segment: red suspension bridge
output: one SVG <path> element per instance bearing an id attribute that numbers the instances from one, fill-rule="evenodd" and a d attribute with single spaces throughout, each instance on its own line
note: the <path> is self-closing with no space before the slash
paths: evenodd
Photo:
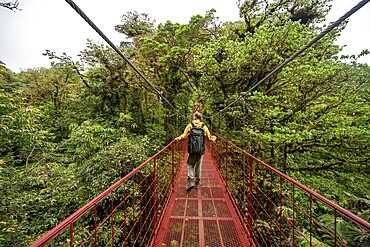
<path id="1" fill-rule="evenodd" d="M 208 143 L 208 148 L 203 161 L 201 187 L 188 193 L 185 190 L 187 179 L 185 142 L 172 142 L 109 188 L 66 219 L 30 246 L 170 246 L 174 247 L 187 246 L 306 246 L 350 246 L 338 229 L 338 221 L 351 225 L 365 236 L 370 233 L 370 223 L 334 203 L 253 156 L 219 135 L 216 143 Z"/>

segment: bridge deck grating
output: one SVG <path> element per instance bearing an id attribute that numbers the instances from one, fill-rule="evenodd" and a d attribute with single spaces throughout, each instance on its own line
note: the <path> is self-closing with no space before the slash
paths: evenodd
<path id="1" fill-rule="evenodd" d="M 185 191 L 187 184 L 187 171 L 186 156 L 183 160 L 175 183 L 174 190 L 172 194 L 157 236 L 155 240 L 155 246 L 168 246 L 185 247 L 189 246 L 206 247 L 249 246 L 249 242 L 230 200 L 227 194 L 227 191 L 211 156 L 210 152 L 207 150 L 203 159 L 201 185 L 199 189 L 194 189 L 190 192 Z"/>

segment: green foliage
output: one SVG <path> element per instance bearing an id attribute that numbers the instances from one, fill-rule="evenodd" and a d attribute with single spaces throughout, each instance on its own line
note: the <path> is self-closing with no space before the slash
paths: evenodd
<path id="1" fill-rule="evenodd" d="M 131 11 L 128 12 L 122 16 L 122 20 L 120 20 L 124 23 L 115 26 L 115 30 L 126 35 L 126 36 L 130 38 L 138 36 L 144 36 L 153 32 L 155 20 L 151 20 L 153 19 L 148 16 L 148 14 L 143 13 L 139 13 L 136 11 L 129 12 Z"/>
<path id="2" fill-rule="evenodd" d="M 367 65 L 351 64 L 341 64 L 334 55 L 340 50 L 332 44 L 338 32 L 334 32 L 289 64 L 275 76 L 265 82 L 254 92 L 220 115 L 216 115 L 211 121 L 218 131 L 266 162 L 276 167 L 338 202 L 339 198 L 346 206 L 342 191 L 346 188 L 350 188 L 350 192 L 363 196 L 370 194 L 367 183 L 369 154 L 366 150 L 369 145 L 368 114 L 368 104 L 363 104 L 368 100 L 369 90 L 368 78 L 370 74 Z M 235 36 L 235 30 L 245 30 L 245 24 L 241 23 L 232 26 L 234 32 L 226 32 L 217 39 L 197 46 L 197 64 L 201 72 L 201 89 L 212 94 L 202 103 L 209 115 L 214 114 L 238 97 L 242 91 L 246 91 L 284 60 L 309 41 L 315 34 L 315 30 L 298 22 L 285 20 L 283 25 L 277 25 L 282 19 L 264 22 L 252 31 Z M 354 176 L 359 183 L 348 183 L 348 177 L 354 181 Z M 366 175 L 362 177 L 362 170 Z"/>
<path id="3" fill-rule="evenodd" d="M 14 74 L 0 61 L 0 171 L 1 197 L 0 245 L 27 245 L 130 171 L 148 157 L 160 149 L 186 126 L 188 120 L 178 116 L 191 114 L 193 103 L 201 103 L 204 116 L 214 116 L 207 123 L 210 128 L 217 131 L 254 155 L 364 218 L 369 218 L 368 202 L 370 193 L 368 180 L 369 168 L 370 70 L 369 65 L 356 63 L 356 57 L 367 55 L 367 51 L 350 57 L 354 61 L 349 64 L 342 63 L 338 55 L 340 48 L 333 44 L 344 25 L 322 39 L 251 93 L 219 115 L 218 112 L 259 81 L 318 33 L 317 25 L 321 23 L 330 7 L 330 1 L 299 0 L 293 1 L 239 1 L 240 14 L 244 21 L 220 23 L 213 8 L 203 15 L 195 15 L 185 24 L 166 22 L 155 26 L 155 21 L 145 13 L 129 12 L 123 15 L 121 23 L 114 28 L 131 39 L 120 44 L 124 53 L 181 113 L 176 113 L 152 91 L 150 87 L 109 47 L 89 40 L 80 57 L 80 63 L 65 54 L 59 55 L 48 50 L 45 54 L 54 61 L 51 68 L 30 70 Z M 350 246 L 365 246 L 369 241 L 367 233 L 361 235 L 358 229 L 339 220 L 338 227 Z M 315 235 L 314 242 L 317 246 L 331 245 Z M 298 246 L 308 246 L 306 239 L 299 239 Z M 327 216 L 322 218 L 323 224 L 333 225 Z M 324 208 L 316 207 L 321 212 L 326 212 Z M 284 213 L 290 214 L 287 207 Z"/>
<path id="4" fill-rule="evenodd" d="M 48 131 L 43 129 L 42 120 L 43 115 L 41 110 L 34 106 L 23 103 L 18 92 L 11 93 L 7 93 L 0 89 L 0 110 L 1 114 L 0 123 L 0 136 L 1 140 L 0 147 L 0 153 L 6 163 L 13 165 L 19 165 L 22 163 L 26 162 L 28 156 L 34 147 L 43 145 L 43 142 L 49 135 Z"/>
<path id="5" fill-rule="evenodd" d="M 320 221 L 330 232 L 334 232 L 334 226 L 336 226 L 336 232 L 339 238 L 348 246 L 368 246 L 370 243 L 370 233 L 367 231 L 358 227 L 352 223 L 347 222 L 344 218 L 336 218 L 336 224 L 334 224 L 334 219 L 333 215 L 326 215 L 321 216 Z M 324 232 L 324 237 L 330 240 L 330 245 L 334 245 L 332 238 L 325 233 Z"/>
<path id="6" fill-rule="evenodd" d="M 115 135 L 116 130 L 111 128 L 105 128 L 99 124 L 94 124 L 92 121 L 88 120 L 77 126 L 71 123 L 71 130 L 70 137 L 68 145 L 68 149 L 73 151 L 74 156 L 77 161 L 82 161 L 88 158 L 93 154 L 107 146 L 111 143 L 115 141 L 116 136 Z"/>
<path id="7" fill-rule="evenodd" d="M 124 135 L 110 145 L 103 148 L 98 152 L 91 156 L 84 159 L 79 165 L 76 171 L 76 175 L 81 184 L 79 188 L 85 196 L 83 199 L 87 202 L 109 187 L 136 167 L 147 159 L 150 153 L 151 143 L 147 137 L 142 137 L 126 136 Z"/>
<path id="8" fill-rule="evenodd" d="M 239 0 L 240 14 L 247 25 L 247 31 L 252 33 L 261 26 L 269 22 L 277 21 L 279 25 L 283 25 L 290 20 L 306 25 L 314 25 L 323 21 L 330 8 L 329 4 L 332 0 L 318 1 L 312 0 L 290 1 L 280 1 L 276 0 L 267 2 L 268 1 L 259 1 Z"/>
<path id="9" fill-rule="evenodd" d="M 304 237 L 300 235 L 299 234 L 298 242 L 297 246 L 302 247 L 318 246 L 319 247 L 328 247 L 331 246 L 320 241 L 313 237 L 312 238 L 312 242 L 308 241 L 309 239 L 310 241 L 309 231 L 308 233 L 305 229 L 303 232 Z"/>
<path id="10" fill-rule="evenodd" d="M 0 245 L 5 246 L 27 246 L 41 234 L 49 230 L 56 225 L 67 216 L 77 210 L 80 205 L 76 204 L 80 197 L 78 193 L 70 193 L 78 188 L 78 182 L 74 175 L 73 166 L 66 167 L 55 163 L 46 163 L 35 166 L 31 169 L 27 169 L 4 164 L 0 165 L 0 185 L 2 189 L 0 192 L 0 213 L 2 216 L 2 222 L 0 225 Z"/>

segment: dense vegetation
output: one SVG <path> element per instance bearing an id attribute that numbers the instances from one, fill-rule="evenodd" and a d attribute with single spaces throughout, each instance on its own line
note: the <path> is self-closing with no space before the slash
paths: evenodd
<path id="1" fill-rule="evenodd" d="M 119 45 L 125 54 L 181 113 L 177 114 L 154 93 L 116 53 L 105 45 L 90 41 L 80 55 L 80 61 L 74 61 L 67 55 L 49 51 L 44 52 L 53 61 L 50 68 L 31 69 L 18 73 L 8 70 L 4 64 L 0 63 L 0 245 L 26 246 L 116 181 L 155 152 L 182 130 L 188 120 L 180 116 L 190 114 L 194 103 L 202 103 L 202 112 L 207 116 L 213 116 L 206 123 L 213 129 L 253 154 L 365 219 L 369 221 L 370 191 L 370 151 L 370 66 L 356 62 L 356 55 L 349 58 L 352 62 L 346 63 L 339 57 L 340 47 L 333 44 L 345 25 L 329 34 L 252 93 L 221 114 L 217 113 L 262 78 L 316 35 L 329 9 L 328 1 L 275 1 L 268 5 L 261 1 L 239 1 L 241 21 L 220 23 L 213 8 L 203 16 L 193 16 L 187 24 L 167 22 L 156 25 L 154 20 L 145 13 L 127 12 L 115 29 L 128 38 Z M 360 241 L 370 241 L 368 236 Z M 360 56 L 368 54 L 366 50 Z"/>

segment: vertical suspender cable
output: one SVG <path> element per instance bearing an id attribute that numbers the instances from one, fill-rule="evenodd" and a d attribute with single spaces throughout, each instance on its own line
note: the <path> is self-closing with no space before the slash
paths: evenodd
<path id="1" fill-rule="evenodd" d="M 179 128 L 178 123 L 179 113 L 176 113 L 176 136 L 179 136 Z"/>
<path id="2" fill-rule="evenodd" d="M 218 125 L 219 128 L 219 132 L 221 135 L 221 119 L 222 121 L 221 116 L 221 111 L 219 114 L 219 124 L 218 122 L 219 126 Z"/>

